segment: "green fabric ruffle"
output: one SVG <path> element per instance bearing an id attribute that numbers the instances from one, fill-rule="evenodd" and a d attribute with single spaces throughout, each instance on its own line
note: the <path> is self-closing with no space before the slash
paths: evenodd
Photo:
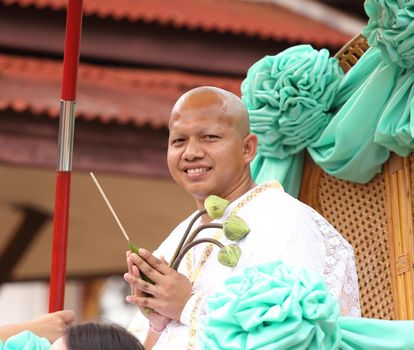
<path id="1" fill-rule="evenodd" d="M 367 0 L 365 6 L 370 19 L 364 32 L 372 46 L 344 76 L 337 72 L 339 66 L 334 58 L 329 59 L 323 49 L 319 52 L 306 45 L 293 47 L 275 56 L 268 56 L 253 65 L 242 84 L 242 97 L 249 111 L 253 133 L 257 134 L 259 140 L 258 153 L 251 165 L 252 174 L 257 184 L 277 179 L 289 194 L 295 196 L 299 193 L 303 163 L 303 147 L 307 150 L 315 162 L 327 173 L 344 180 L 360 183 L 369 182 L 381 169 L 392 151 L 402 156 L 408 156 L 414 149 L 414 0 Z"/>
<path id="2" fill-rule="evenodd" d="M 199 342 L 202 348 L 207 350 L 220 349 L 278 350 L 291 349 L 302 350 L 334 349 L 338 346 L 340 339 L 337 322 L 339 311 L 339 307 L 334 297 L 329 292 L 319 276 L 299 270 L 289 269 L 280 262 L 250 267 L 238 274 L 226 280 L 224 288 L 219 292 L 208 299 L 208 310 L 199 332 Z"/>
<path id="3" fill-rule="evenodd" d="M 343 74 L 336 59 L 329 58 L 329 52 L 325 49 L 318 51 L 307 45 L 300 45 L 288 49 L 275 56 L 266 56 L 251 67 L 248 72 L 246 78 L 241 85 L 242 97 L 249 111 L 252 132 L 258 136 L 259 140 L 258 153 L 263 156 L 284 159 L 301 151 L 308 145 L 317 139 L 328 123 L 331 117 L 329 110 Z"/>
<path id="4" fill-rule="evenodd" d="M 50 342 L 45 338 L 41 338 L 29 331 L 24 331 L 14 336 L 9 338 L 4 345 L 0 341 L 0 350 L 49 350 L 51 346 Z"/>
<path id="5" fill-rule="evenodd" d="M 225 349 L 230 350 L 275 350 L 389 350 L 414 349 L 414 321 L 392 321 L 362 318 L 340 317 L 338 302 L 329 292 L 321 276 L 308 269 L 289 268 L 279 261 L 247 268 L 226 280 L 224 286 L 214 295 L 207 299 L 208 309 L 198 332 L 200 347 L 205 350 Z"/>
<path id="6" fill-rule="evenodd" d="M 368 25 L 364 28 L 363 33 L 368 40 L 369 46 L 379 48 L 382 54 L 384 60 L 391 64 L 395 64 L 405 68 L 409 68 L 414 66 L 414 0 L 366 0 L 364 6 L 369 19 Z"/>
<path id="7" fill-rule="evenodd" d="M 329 58 L 329 52 L 325 49 L 318 51 L 307 45 L 299 45 L 286 50 L 275 56 L 267 56 L 252 66 L 249 70 L 246 78 L 241 85 L 242 97 L 249 111 L 251 128 L 252 132 L 258 136 L 258 153 L 251 166 L 253 176 L 256 182 L 261 183 L 276 179 L 283 184 L 285 191 L 297 196 L 301 176 L 289 176 L 293 170 L 301 172 L 303 161 L 303 149 L 318 138 L 329 122 L 332 116 L 329 110 L 343 74 L 338 62 L 333 58 Z"/>

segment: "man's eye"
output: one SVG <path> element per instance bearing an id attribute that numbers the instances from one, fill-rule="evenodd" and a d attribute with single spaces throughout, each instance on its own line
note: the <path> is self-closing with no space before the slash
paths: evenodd
<path id="1" fill-rule="evenodd" d="M 220 138 L 218 135 L 206 135 L 205 134 L 204 139 L 211 141 L 212 140 L 216 140 Z"/>
<path id="2" fill-rule="evenodd" d="M 179 144 L 184 142 L 185 140 L 182 138 L 176 138 L 178 139 L 173 139 L 172 142 L 173 145 Z"/>

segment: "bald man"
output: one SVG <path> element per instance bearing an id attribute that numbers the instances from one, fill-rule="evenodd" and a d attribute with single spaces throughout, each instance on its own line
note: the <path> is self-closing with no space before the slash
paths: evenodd
<path id="1" fill-rule="evenodd" d="M 139 336 L 147 349 L 198 349 L 197 334 L 199 318 L 205 313 L 205 299 L 215 291 L 225 279 L 244 267 L 272 261 L 281 260 L 288 265 L 311 268 L 323 275 L 331 292 L 339 299 L 343 315 L 360 316 L 357 279 L 352 248 L 331 225 L 312 209 L 285 193 L 277 181 L 257 186 L 253 181 L 250 171 L 250 164 L 256 154 L 257 137 L 250 133 L 248 112 L 242 101 L 232 93 L 215 87 L 199 87 L 184 94 L 176 103 L 172 111 L 169 125 L 168 164 L 171 175 L 177 183 L 193 196 L 198 209 L 203 209 L 204 199 L 212 194 L 228 199 L 231 203 L 222 218 L 213 222 L 222 223 L 231 213 L 242 217 L 250 228 L 250 233 L 238 243 L 243 253 L 236 268 L 222 266 L 216 259 L 217 249 L 210 245 L 198 245 L 187 254 L 177 272 L 167 265 L 193 215 L 182 222 L 169 236 L 153 254 L 141 248 L 138 255 L 127 253 L 128 271 L 123 278 L 131 284 L 132 294 L 126 298 L 128 302 L 136 304 L 141 311 L 132 323 L 131 330 Z M 226 245 L 230 244 L 221 230 L 207 229 L 200 232 L 197 238 L 214 238 Z M 145 272 L 156 284 L 152 285 L 139 278 L 139 271 Z M 208 216 L 204 216 L 196 222 L 195 226 L 212 221 Z"/>

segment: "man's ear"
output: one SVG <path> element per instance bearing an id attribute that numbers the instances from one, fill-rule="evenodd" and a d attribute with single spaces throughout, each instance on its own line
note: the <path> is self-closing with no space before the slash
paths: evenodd
<path id="1" fill-rule="evenodd" d="M 249 134 L 244 138 L 243 151 L 243 157 L 246 163 L 250 163 L 254 158 L 256 154 L 258 141 L 257 136 L 253 134 Z"/>

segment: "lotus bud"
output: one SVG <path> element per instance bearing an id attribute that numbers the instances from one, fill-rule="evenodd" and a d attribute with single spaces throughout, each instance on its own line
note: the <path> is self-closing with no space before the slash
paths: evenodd
<path id="1" fill-rule="evenodd" d="M 229 204 L 229 201 L 227 200 L 214 195 L 211 195 L 206 198 L 204 202 L 204 206 L 207 211 L 207 213 L 210 217 L 214 219 L 218 219 L 222 217 L 225 211 Z"/>
<path id="2" fill-rule="evenodd" d="M 218 254 L 218 260 L 222 265 L 230 267 L 234 267 L 238 265 L 237 264 L 241 255 L 241 250 L 239 246 L 234 244 L 233 245 L 223 246 L 225 247 L 221 248 Z"/>
<path id="3" fill-rule="evenodd" d="M 234 241 L 240 240 L 241 239 L 251 231 L 245 222 L 241 217 L 234 215 L 230 215 L 227 220 L 223 223 L 223 227 L 224 233 L 227 238 L 228 239 Z"/>

